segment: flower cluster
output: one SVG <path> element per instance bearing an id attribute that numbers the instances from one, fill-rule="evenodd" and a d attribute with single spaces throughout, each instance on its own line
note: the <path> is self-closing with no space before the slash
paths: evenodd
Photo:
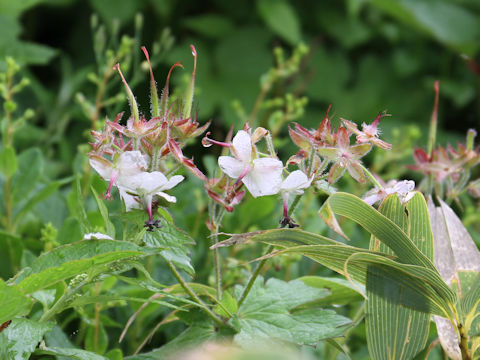
<path id="1" fill-rule="evenodd" d="M 139 110 L 135 98 L 118 64 L 114 68 L 118 72 L 125 87 L 130 106 L 131 114 L 122 126 L 121 121 L 123 112 L 112 121 L 107 119 L 103 131 L 92 131 L 93 138 L 90 164 L 102 178 L 110 183 L 104 198 L 111 199 L 113 186 L 117 188 L 127 210 L 142 209 L 148 213 L 147 230 L 151 231 L 158 226 L 158 220 L 154 220 L 154 210 L 162 203 L 172 203 L 177 200 L 166 192 L 174 187 L 185 178 L 180 175 L 172 175 L 181 165 L 204 182 L 204 186 L 212 201 L 230 212 L 243 200 L 247 190 L 253 197 L 280 195 L 283 202 L 283 217 L 280 222 L 283 227 L 297 226 L 289 214 L 289 203 L 292 195 L 301 195 L 313 183 L 320 187 L 319 183 L 327 179 L 330 184 L 335 183 L 346 171 L 359 182 L 365 182 L 365 170 L 360 159 L 367 154 L 374 145 L 384 149 L 390 149 L 391 145 L 379 139 L 379 123 L 384 114 L 379 114 L 371 124 L 362 124 L 362 131 L 351 121 L 342 119 L 342 125 L 334 132 L 327 113 L 317 129 L 309 130 L 298 124 L 289 129 L 290 137 L 301 148 L 295 155 L 290 157 L 286 165 L 277 157 L 270 132 L 262 127 L 252 129 L 248 123 L 234 135 L 231 131 L 226 141 L 222 142 L 209 138 L 208 132 L 202 141 L 203 146 L 220 145 L 229 151 L 217 159 L 222 173 L 219 177 L 208 179 L 195 165 L 192 159 L 185 158 L 182 149 L 186 141 L 203 133 L 210 123 L 200 126 L 192 112 L 193 91 L 195 80 L 197 52 L 192 45 L 192 52 L 195 62 L 190 84 L 181 102 L 169 102 L 169 80 L 173 69 L 182 66 L 179 62 L 172 66 L 168 74 L 165 86 L 159 98 L 148 52 L 142 47 L 150 69 L 151 111 L 149 120 Z M 210 216 L 208 224 L 212 231 L 218 227 L 215 219 L 219 216 Z M 267 152 L 260 152 L 258 145 L 263 139 L 266 145 Z M 357 140 L 352 144 L 350 140 L 353 134 Z"/>
<path id="2" fill-rule="evenodd" d="M 471 168 L 480 163 L 480 146 L 474 147 L 474 139 L 476 135 L 476 130 L 470 129 L 467 133 L 466 144 L 458 144 L 457 149 L 449 145 L 445 148 L 440 145 L 429 154 L 424 150 L 420 148 L 414 149 L 414 155 L 415 165 L 408 165 L 410 169 L 423 173 L 426 177 L 432 177 L 437 187 L 437 193 L 443 193 L 443 187 L 446 186 L 447 197 L 455 199 L 466 186 L 473 189 L 475 187 L 468 184 Z M 471 191 L 472 195 L 475 195 L 475 191 Z"/>
<path id="3" fill-rule="evenodd" d="M 335 133 L 332 129 L 330 120 L 328 116 L 329 108 L 324 118 L 316 130 L 308 130 L 297 124 L 292 128 L 289 129 L 290 135 L 295 144 L 302 149 L 293 159 L 310 159 L 311 163 L 310 165 L 314 170 L 314 175 L 316 180 L 323 179 L 325 171 L 329 164 L 332 164 L 328 172 L 328 182 L 332 184 L 339 180 L 346 171 L 356 180 L 360 182 L 365 182 L 365 177 L 364 168 L 361 162 L 361 158 L 368 154 L 373 144 L 385 150 L 391 149 L 391 145 L 378 138 L 380 133 L 378 126 L 381 119 L 386 114 L 379 114 L 373 122 L 367 126 L 364 122 L 360 131 L 356 124 L 348 120 L 341 119 L 342 124 Z M 351 144 L 350 138 L 352 134 L 356 134 L 356 142 Z M 310 153 L 310 157 L 306 156 Z"/>
<path id="4" fill-rule="evenodd" d="M 193 160 L 185 157 L 182 151 L 185 141 L 203 133 L 209 124 L 200 127 L 192 113 L 192 106 L 197 54 L 195 49 L 192 45 L 192 53 L 195 60 L 190 85 L 181 103 L 169 103 L 169 79 L 174 68 L 182 66 L 179 62 L 171 68 L 161 95 L 159 98 L 147 49 L 142 48 L 150 69 L 151 101 L 151 116 L 148 120 L 140 112 L 133 93 L 124 77 L 119 64 L 114 67 L 118 72 L 125 87 L 131 110 L 131 114 L 124 125 L 120 124 L 123 113 L 119 114 L 113 122 L 107 119 L 103 131 L 92 131 L 94 140 L 91 144 L 90 164 L 103 179 L 110 183 L 104 198 L 112 199 L 111 190 L 116 186 L 127 210 L 142 209 L 147 211 L 149 218 L 144 225 L 150 231 L 159 226 L 158 221 L 153 218 L 154 209 L 163 201 L 170 203 L 176 202 L 176 198 L 166 193 L 185 178 L 180 175 L 169 176 L 176 170 L 175 163 L 182 165 L 196 176 L 205 181 L 205 175 L 194 165 Z"/>
<path id="5" fill-rule="evenodd" d="M 329 183 L 334 183 L 347 171 L 357 180 L 361 182 L 365 180 L 364 169 L 360 159 L 370 151 L 373 144 L 385 149 L 390 149 L 391 145 L 377 138 L 379 134 L 378 125 L 380 120 L 384 115 L 380 114 L 371 125 L 363 124 L 363 130 L 359 130 L 353 122 L 346 120 L 342 120 L 343 124 L 336 132 L 332 131 L 331 124 L 327 114 L 316 130 L 308 130 L 296 123 L 294 129 L 289 128 L 292 140 L 302 149 L 289 159 L 286 166 L 277 158 L 269 131 L 263 128 L 257 128 L 253 130 L 246 124 L 243 130 L 238 131 L 231 141 L 223 142 L 217 141 L 205 136 L 202 142 L 204 146 L 219 145 L 230 150 L 231 156 L 220 156 L 218 160 L 219 167 L 227 177 L 222 177 L 211 182 L 207 188 L 210 197 L 222 205 L 229 211 L 233 211 L 233 206 L 239 203 L 246 192 L 240 191 L 243 186 L 255 197 L 280 194 L 283 201 L 284 213 L 280 225 L 292 227 L 297 226 L 288 214 L 288 203 L 291 195 L 301 195 L 315 181 L 320 181 L 328 176 Z M 269 154 L 262 154 L 257 147 L 257 143 L 265 137 Z M 357 134 L 357 140 L 355 144 L 350 145 L 350 138 L 352 134 Z M 288 173 L 288 165 L 296 165 L 298 169 Z M 329 163 L 332 164 L 327 176 L 326 170 Z"/>

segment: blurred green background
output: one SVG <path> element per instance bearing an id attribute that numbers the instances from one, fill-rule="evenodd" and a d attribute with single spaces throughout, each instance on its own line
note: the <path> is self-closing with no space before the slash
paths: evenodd
<path id="1" fill-rule="evenodd" d="M 440 113 L 440 127 L 447 131 L 462 134 L 470 127 L 478 127 L 479 101 L 479 69 L 475 62 L 480 46 L 480 3 L 476 0 L 393 0 L 295 1 L 281 0 L 229 1 L 121 0 L 0 0 L 0 68 L 4 68 L 7 54 L 26 65 L 36 81 L 29 94 L 18 100 L 37 110 L 37 117 L 29 124 L 30 132 L 20 132 L 17 145 L 39 143 L 48 138 L 48 146 L 64 148 L 63 141 L 78 143 L 86 141 L 77 135 L 89 127 L 90 119 L 83 115 L 75 98 L 78 90 L 87 95 L 96 90 L 86 76 L 95 68 L 94 33 L 91 28 L 91 14 L 99 14 L 98 24 L 105 24 L 105 36 L 111 43 L 116 34 L 138 35 L 142 45 L 155 52 L 153 42 L 168 39 L 168 46 L 155 66 L 157 80 L 161 86 L 171 64 L 181 60 L 187 70 L 173 76 L 173 82 L 179 83 L 191 70 L 193 62 L 188 44 L 195 44 L 199 53 L 196 104 L 201 122 L 213 119 L 215 128 L 242 125 L 231 105 L 237 99 L 245 109 L 251 109 L 260 89 L 260 78 L 274 63 L 272 49 L 279 45 L 288 51 L 301 42 L 309 46 L 310 52 L 303 63 L 300 74 L 287 83 L 287 91 L 310 98 L 306 113 L 300 121 L 303 125 L 314 126 L 319 123 L 328 105 L 333 104 L 331 115 L 369 123 L 379 111 L 387 110 L 392 116 L 383 125 L 385 137 L 389 140 L 389 127 L 412 123 L 427 128 L 433 102 L 433 81 L 439 79 L 441 84 Z M 146 70 L 143 77 L 133 86 L 144 112 L 148 113 L 148 76 Z M 143 25 L 135 27 L 135 15 L 143 14 Z M 102 115 L 115 116 L 107 107 Z M 119 80 L 114 76 L 112 80 L 120 89 Z M 139 46 L 131 50 L 141 55 Z"/>

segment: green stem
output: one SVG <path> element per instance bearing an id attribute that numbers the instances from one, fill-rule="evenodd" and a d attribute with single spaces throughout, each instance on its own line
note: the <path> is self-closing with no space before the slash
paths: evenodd
<path id="1" fill-rule="evenodd" d="M 174 276 L 182 287 L 190 296 L 193 300 L 197 302 L 198 306 L 211 318 L 219 325 L 225 325 L 221 318 L 216 315 L 199 297 L 190 287 L 185 281 L 180 274 L 172 262 L 167 261 L 167 263 Z"/>
<path id="2" fill-rule="evenodd" d="M 382 189 L 383 189 L 383 187 L 374 176 L 362 163 L 358 163 L 359 165 L 365 173 L 369 179 L 377 188 Z"/>
<path id="3" fill-rule="evenodd" d="M 240 307 L 243 303 L 248 295 L 256 279 L 260 273 L 268 259 L 263 259 L 258 265 L 254 272 L 249 279 L 249 280 L 244 290 L 241 295 L 238 303 L 238 307 Z M 294 210 L 298 204 L 302 196 L 303 195 L 297 195 L 292 203 L 289 208 L 289 214 L 291 214 Z M 273 245 L 269 245 L 267 248 L 265 253 L 267 254 L 271 252 L 273 248 Z"/>
<path id="4" fill-rule="evenodd" d="M 222 295 L 222 286 L 221 267 L 219 251 L 216 247 L 214 250 L 214 259 L 216 279 L 216 283 L 217 299 L 221 301 Z M 216 210 L 219 207 L 214 203 L 213 215 L 214 213 L 214 220 L 213 218 L 215 229 L 213 235 L 214 244 L 218 244 L 218 231 L 220 227 L 221 222 L 225 213 L 225 209 L 222 207 L 215 216 Z"/>
<path id="5" fill-rule="evenodd" d="M 242 293 L 240 298 L 238 302 L 238 308 L 240 308 L 243 303 L 248 295 L 256 279 L 260 273 L 265 264 L 267 260 L 268 259 L 263 259 L 258 265 L 255 271 L 250 278 L 243 292 Z M 267 248 L 266 253 L 268 253 L 273 249 L 273 245 L 269 245 Z"/>

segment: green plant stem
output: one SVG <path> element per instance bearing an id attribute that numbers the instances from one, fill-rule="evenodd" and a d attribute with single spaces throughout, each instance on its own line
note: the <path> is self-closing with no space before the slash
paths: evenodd
<path id="1" fill-rule="evenodd" d="M 240 307 L 243 303 L 248 295 L 256 279 L 260 273 L 268 259 L 263 259 L 258 265 L 254 272 L 249 279 L 245 288 L 241 295 L 239 300 L 238 303 L 238 307 Z M 290 206 L 289 210 L 289 214 L 291 214 L 294 210 L 298 204 L 302 196 L 303 195 L 297 195 L 294 200 Z M 267 254 L 271 252 L 273 248 L 273 245 L 269 245 L 266 250 L 265 253 Z"/>
<path id="2" fill-rule="evenodd" d="M 383 189 L 383 187 L 374 176 L 363 164 L 359 163 L 360 166 L 367 176 L 372 183 L 379 189 Z"/>
<path id="3" fill-rule="evenodd" d="M 82 284 L 74 288 L 67 288 L 66 292 L 64 293 L 50 309 L 45 312 L 44 312 L 39 321 L 41 322 L 45 322 L 49 320 L 59 312 L 60 312 L 64 305 L 70 300 L 72 295 L 74 295 L 84 284 Z"/>
<path id="4" fill-rule="evenodd" d="M 251 276 L 238 302 L 239 309 L 247 297 L 256 279 L 260 273 L 265 264 L 268 259 L 263 259 L 258 265 L 254 272 Z M 273 249 L 273 245 L 269 245 L 266 250 L 266 253 L 268 253 Z"/>
<path id="5" fill-rule="evenodd" d="M 219 325 L 225 325 L 221 318 L 214 313 L 200 298 L 190 287 L 185 281 L 172 262 L 167 261 L 167 263 L 174 276 L 182 287 L 199 306 L 207 315 Z"/>
<path id="6" fill-rule="evenodd" d="M 218 233 L 223 217 L 225 213 L 225 209 L 223 207 L 219 209 L 218 205 L 213 202 L 213 208 L 211 214 L 211 219 L 213 226 L 214 224 L 214 229 L 212 233 L 213 243 L 216 244 L 218 243 Z M 217 298 L 220 301 L 222 297 L 222 286 L 221 265 L 219 251 L 216 247 L 214 250 L 214 255 L 215 277 Z"/>

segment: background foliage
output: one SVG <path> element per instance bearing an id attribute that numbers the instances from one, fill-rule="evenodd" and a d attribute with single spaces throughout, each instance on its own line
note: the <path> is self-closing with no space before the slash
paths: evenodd
<path id="1" fill-rule="evenodd" d="M 106 185 L 99 178 L 85 172 L 90 130 L 100 128 L 105 117 L 113 118 L 128 107 L 120 80 L 109 69 L 119 60 L 143 110 L 148 113 L 148 70 L 145 66 L 139 46 L 145 45 L 150 51 L 157 79 L 164 79 L 171 65 L 181 60 L 186 70 L 176 70 L 171 80 L 179 92 L 187 86 L 192 67 L 189 44 L 195 44 L 199 57 L 194 106 L 201 124 L 211 119 L 213 138 L 222 139 L 232 124 L 238 130 L 253 110 L 258 124 L 270 128 L 276 137 L 276 146 L 282 156 L 292 154 L 296 149 L 288 140 L 287 124 L 294 119 L 306 127 L 317 127 L 330 103 L 334 124 L 340 117 L 370 123 L 381 110 L 393 115 L 382 121 L 383 137 L 394 145 L 394 152 L 373 152 L 367 159 L 368 165 L 385 180 L 393 178 L 419 178 L 402 165 L 410 163 L 413 146 L 424 145 L 433 103 L 433 82 L 440 79 L 439 143 L 454 142 L 463 138 L 467 128 L 479 128 L 480 102 L 480 67 L 477 62 L 480 49 L 480 4 L 475 0 L 370 0 L 314 1 L 261 0 L 232 2 L 218 0 L 201 1 L 147 0 L 138 1 L 90 0 L 0 0 L 0 73 L 7 69 L 7 56 L 13 57 L 23 68 L 17 78 L 27 77 L 31 84 L 16 95 L 14 114 L 23 114 L 27 108 L 35 110 L 18 127 L 12 141 L 19 160 L 12 197 L 14 221 L 0 232 L 0 277 L 6 280 L 20 269 L 31 264 L 40 253 L 81 239 L 85 222 L 98 229 L 104 228 L 104 220 L 89 187 L 103 194 Z M 147 298 L 152 292 L 132 286 L 124 288 L 124 299 L 102 305 L 101 310 L 85 307 L 84 313 L 64 314 L 62 338 L 49 328 L 37 329 L 40 340 L 45 332 L 52 348 L 72 341 L 101 353 L 116 347 L 131 355 L 165 309 L 149 305 L 134 325 L 128 341 L 118 346 L 116 340 L 128 318 L 140 305 L 124 300 L 129 297 Z M 206 195 L 193 177 L 176 194 L 180 206 L 170 208 L 176 225 L 190 234 L 197 244 L 192 250 L 192 261 L 199 281 L 212 282 L 211 252 L 205 221 Z M 276 198 L 247 199 L 233 214 L 225 217 L 223 231 L 234 233 L 278 227 L 281 210 Z M 269 70 L 282 56 L 286 58 L 301 44 L 306 44 L 309 50 L 299 67 L 298 76 L 288 76 L 268 89 L 269 100 L 258 109 L 255 104 L 268 85 Z M 292 256 L 272 259 L 265 277 L 272 275 L 287 280 L 304 275 L 331 275 L 329 271 L 307 260 Z M 259 245 L 221 250 L 227 262 L 225 287 L 235 284 L 252 266 L 245 262 L 262 253 Z M 303 229 L 322 234 L 328 233 L 316 213 L 324 198 L 308 194 L 295 215 Z M 460 214 L 475 240 L 480 240 L 480 228 L 475 203 L 464 198 Z M 208 173 L 218 151 L 193 144 L 185 150 Z M 367 358 L 364 327 L 360 325 L 350 332 L 349 348 L 355 359 Z M 177 324 L 167 324 L 144 349 L 154 349 L 175 337 L 183 329 Z M 164 263 L 152 259 L 146 267 L 159 283 L 172 283 Z M 355 245 L 368 247 L 369 237 L 347 222 L 345 229 Z M 126 220 L 119 215 L 121 205 L 117 201 L 107 204 L 115 226 Z M 353 319 L 361 299 L 353 298 L 351 303 L 338 312 Z M 287 113 L 291 102 L 306 99 L 298 113 L 278 117 L 278 108 Z M 360 195 L 365 191 L 346 178 L 339 184 L 343 188 Z M 90 322 L 99 313 L 102 317 L 102 326 L 94 335 Z M 91 293 L 107 291 L 115 285 L 107 282 L 99 289 L 92 286 Z M 330 351 L 327 346 L 317 349 L 317 357 Z M 284 48 L 284 53 L 272 50 L 278 46 Z M 64 343 L 55 344 L 54 338 L 61 338 Z"/>

